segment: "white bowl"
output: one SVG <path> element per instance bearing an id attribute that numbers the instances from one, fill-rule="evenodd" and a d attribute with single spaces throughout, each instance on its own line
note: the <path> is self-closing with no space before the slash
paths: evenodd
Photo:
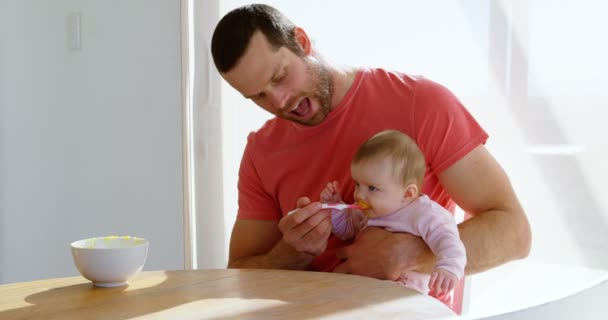
<path id="1" fill-rule="evenodd" d="M 81 275 L 92 282 L 95 286 L 102 287 L 114 287 L 126 285 L 128 280 L 136 274 L 142 269 L 146 259 L 149 243 L 146 239 L 127 236 L 122 237 L 114 236 L 93 238 L 76 241 L 71 244 L 71 249 L 75 264 Z"/>

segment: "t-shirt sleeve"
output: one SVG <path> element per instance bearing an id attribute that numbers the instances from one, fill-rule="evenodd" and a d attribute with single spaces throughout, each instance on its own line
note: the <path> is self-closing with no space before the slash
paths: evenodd
<path id="1" fill-rule="evenodd" d="M 415 104 L 413 122 L 416 134 L 414 138 L 425 155 L 427 162 L 435 173 L 440 173 L 463 157 L 479 145 L 486 142 L 488 135 L 453 93 L 446 88 L 428 79 L 421 78 L 415 90 Z"/>
<path id="2" fill-rule="evenodd" d="M 238 211 L 237 218 L 242 219 L 265 220 L 280 220 L 280 212 L 273 197 L 269 193 L 265 191 L 264 185 L 256 168 L 254 158 L 254 142 L 250 135 L 244 151 L 239 170 L 238 189 Z"/>

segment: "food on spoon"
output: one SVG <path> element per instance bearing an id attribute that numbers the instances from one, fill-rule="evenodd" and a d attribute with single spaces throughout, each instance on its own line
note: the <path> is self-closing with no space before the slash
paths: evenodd
<path id="1" fill-rule="evenodd" d="M 360 199 L 355 203 L 362 209 L 365 210 L 365 209 L 369 209 L 371 206 L 366 202 Z"/>

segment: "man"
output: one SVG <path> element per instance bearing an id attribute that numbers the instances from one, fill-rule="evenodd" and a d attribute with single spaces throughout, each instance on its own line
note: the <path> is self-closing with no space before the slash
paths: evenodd
<path id="1" fill-rule="evenodd" d="M 305 196 L 318 196 L 327 181 L 339 181 L 347 203 L 351 202 L 354 186 L 350 176 L 349 163 L 357 147 L 373 134 L 386 129 L 397 129 L 415 139 L 425 155 L 427 166 L 422 192 L 453 212 L 456 204 L 471 218 L 459 225 L 459 232 L 467 251 L 466 274 L 483 271 L 509 261 L 526 257 L 530 251 L 531 234 L 528 221 L 504 171 L 483 145 L 488 136 L 449 90 L 427 79 L 379 69 L 339 68 L 328 63 L 314 50 L 307 34 L 274 8 L 264 5 L 250 5 L 235 9 L 222 18 L 215 29 L 212 41 L 212 52 L 215 64 L 223 78 L 245 97 L 276 116 L 257 131 L 249 135 L 239 174 L 239 211 L 230 242 L 229 267 L 299 269 L 340 272 L 394 280 L 406 269 L 430 273 L 434 264 L 434 255 L 420 238 L 404 233 L 393 233 L 375 228 L 366 228 L 354 243 L 344 243 L 331 235 L 330 210 L 321 210 L 319 201 Z M 294 214 L 286 215 L 295 207 L 299 208 Z"/>

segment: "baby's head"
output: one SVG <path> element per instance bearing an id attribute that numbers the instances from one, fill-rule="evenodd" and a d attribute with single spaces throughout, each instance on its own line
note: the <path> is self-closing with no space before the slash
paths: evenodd
<path id="1" fill-rule="evenodd" d="M 425 171 L 425 161 L 424 156 L 415 142 L 408 136 L 400 131 L 392 130 L 385 130 L 373 136 L 360 146 L 351 163 L 351 173 L 356 186 L 354 196 L 357 201 L 369 204 L 371 208 L 365 211 L 369 216 L 380 216 L 392 213 L 405 206 L 418 197 L 421 189 Z"/>

